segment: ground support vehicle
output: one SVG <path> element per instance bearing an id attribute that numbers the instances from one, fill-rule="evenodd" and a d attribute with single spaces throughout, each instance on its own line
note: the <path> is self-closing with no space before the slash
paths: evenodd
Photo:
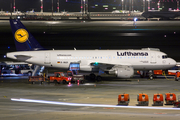
<path id="1" fill-rule="evenodd" d="M 149 102 L 148 95 L 143 93 L 141 93 L 137 95 L 137 98 L 138 104 L 136 105 L 141 106 L 148 106 Z"/>
<path id="2" fill-rule="evenodd" d="M 129 94 L 119 94 L 118 97 L 118 105 L 128 105 L 129 103 L 129 98 L 130 100 Z"/>
<path id="3" fill-rule="evenodd" d="M 178 70 L 175 75 L 175 81 L 179 81 L 180 79 L 180 72 Z"/>
<path id="4" fill-rule="evenodd" d="M 82 75 L 77 75 L 72 72 L 74 71 L 67 71 L 67 76 L 71 78 L 71 82 L 74 83 L 79 83 L 83 84 L 85 79 L 84 80 L 84 76 Z"/>
<path id="5" fill-rule="evenodd" d="M 153 106 L 163 106 L 164 101 L 163 100 L 163 95 L 158 93 L 159 94 L 154 94 L 153 97 Z"/>
<path id="6" fill-rule="evenodd" d="M 176 103 L 176 95 L 173 93 L 166 93 L 165 96 L 166 105 L 172 105 L 175 101 Z"/>
<path id="7" fill-rule="evenodd" d="M 29 77 L 28 81 L 32 83 L 33 84 L 35 84 L 35 82 L 40 82 L 42 85 L 45 81 L 45 77 L 41 76 L 29 76 Z"/>
<path id="8" fill-rule="evenodd" d="M 174 106 L 179 107 L 180 107 L 180 96 L 178 96 L 178 101 L 174 102 Z"/>
<path id="9" fill-rule="evenodd" d="M 49 82 L 60 83 L 67 84 L 71 82 L 71 77 L 66 77 L 63 72 L 56 72 L 55 71 L 54 76 L 49 76 L 48 80 Z"/>
<path id="10" fill-rule="evenodd" d="M 14 76 L 22 74 L 23 76 L 23 74 L 26 75 L 31 76 L 33 72 L 33 69 L 34 65 L 23 62 L 9 62 L 5 61 L 7 62 L 0 62 L 0 69 L 3 76 L 6 76 L 6 73 L 8 77 L 8 73 L 10 76 L 16 75 Z"/>

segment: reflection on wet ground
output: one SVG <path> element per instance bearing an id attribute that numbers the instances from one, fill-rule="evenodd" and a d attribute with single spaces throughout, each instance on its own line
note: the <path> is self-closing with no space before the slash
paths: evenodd
<path id="1" fill-rule="evenodd" d="M 157 120 L 161 119 L 166 120 L 172 119 L 177 120 L 179 119 L 179 108 L 177 109 L 172 105 L 165 105 L 165 101 L 163 106 L 152 106 L 153 102 L 153 94 L 160 93 L 164 95 L 169 92 L 174 92 L 178 97 L 179 93 L 179 86 L 180 82 L 176 81 L 172 78 L 169 80 L 163 78 L 159 79 L 150 80 L 137 77 L 135 78 L 121 81 L 121 80 L 107 78 L 110 80 L 105 79 L 104 81 L 87 83 L 78 85 L 79 84 L 71 84 L 71 86 L 68 85 L 48 83 L 41 84 L 39 83 L 33 84 L 26 82 L 12 82 L 10 83 L 0 82 L 0 95 L 1 93 L 0 102 L 0 119 L 7 120 L 11 120 L 15 117 L 22 120 L 33 119 L 49 119 L 53 120 L 58 119 L 83 119 L 101 119 L 117 119 L 121 118 L 128 119 L 132 119 L 145 120 L 143 119 L 149 120 L 153 119 Z M 148 94 L 149 98 L 149 106 L 136 106 L 137 102 L 137 93 L 144 93 Z M 128 106 L 117 106 L 118 94 L 126 93 L 130 95 L 130 102 Z M 27 80 L 22 78 L 18 80 Z M 11 79 L 12 81 L 16 81 L 16 79 Z"/>

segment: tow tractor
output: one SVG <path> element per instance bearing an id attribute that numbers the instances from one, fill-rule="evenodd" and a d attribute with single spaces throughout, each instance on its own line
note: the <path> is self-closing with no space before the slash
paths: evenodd
<path id="1" fill-rule="evenodd" d="M 71 82 L 71 77 L 66 77 L 63 72 L 54 72 L 54 76 L 49 76 L 49 82 L 61 83 L 66 84 L 70 82 Z"/>
<path id="2" fill-rule="evenodd" d="M 166 105 L 170 105 L 174 104 L 175 101 L 176 103 L 176 95 L 173 93 L 166 93 L 165 96 Z"/>
<path id="3" fill-rule="evenodd" d="M 137 99 L 139 107 L 140 106 L 148 106 L 149 102 L 148 95 L 143 93 L 141 93 L 137 95 Z"/>
<path id="4" fill-rule="evenodd" d="M 50 82 L 59 83 L 63 83 L 64 84 L 72 82 L 71 81 L 71 77 L 66 77 L 63 72 L 54 72 L 54 76 L 49 76 L 47 80 L 45 77 L 41 76 L 30 76 L 28 81 L 33 83 L 32 84 L 36 83 L 34 82 L 41 82 L 42 83 L 46 81 Z"/>
<path id="5" fill-rule="evenodd" d="M 128 105 L 129 103 L 129 98 L 130 100 L 129 94 L 119 94 L 118 97 L 118 105 Z"/>
<path id="6" fill-rule="evenodd" d="M 153 97 L 154 95 L 153 100 L 153 105 L 156 106 L 163 106 L 163 95 L 158 93 L 159 94 L 154 94 Z"/>
<path id="7" fill-rule="evenodd" d="M 178 96 L 178 101 L 174 102 L 174 106 L 179 107 L 180 107 L 180 96 Z"/>

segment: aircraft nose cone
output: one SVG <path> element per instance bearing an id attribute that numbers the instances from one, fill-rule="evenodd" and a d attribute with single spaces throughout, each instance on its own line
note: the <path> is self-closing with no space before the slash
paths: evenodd
<path id="1" fill-rule="evenodd" d="M 171 59 L 169 63 L 170 65 L 175 66 L 177 64 L 175 60 L 173 59 Z"/>

